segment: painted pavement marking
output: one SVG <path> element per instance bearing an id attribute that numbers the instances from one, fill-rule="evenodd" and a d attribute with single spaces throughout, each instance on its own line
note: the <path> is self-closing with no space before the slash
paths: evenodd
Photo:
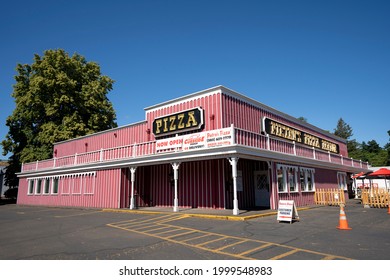
<path id="1" fill-rule="evenodd" d="M 300 255 L 305 254 L 305 259 L 317 258 L 325 260 L 336 259 L 351 259 L 346 257 L 333 255 L 295 247 L 276 243 L 257 240 L 204 231 L 191 228 L 168 224 L 170 222 L 191 217 L 185 214 L 181 215 L 175 215 L 169 214 L 146 219 L 141 218 L 106 224 L 110 227 L 148 236 L 161 239 L 178 244 L 232 257 L 239 259 L 245 259 L 249 260 L 264 259 L 276 260 L 281 259 L 294 259 L 294 254 L 297 260 Z"/>

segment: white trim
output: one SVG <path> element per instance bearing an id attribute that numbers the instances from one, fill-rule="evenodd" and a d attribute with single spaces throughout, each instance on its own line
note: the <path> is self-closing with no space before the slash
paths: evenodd
<path id="1" fill-rule="evenodd" d="M 217 86 L 211 88 L 200 91 L 182 96 L 182 97 L 175 98 L 164 102 L 144 108 L 146 117 L 148 115 L 147 114 L 155 111 L 173 106 L 189 101 L 207 96 L 209 96 L 215 94 L 220 94 L 222 91 L 224 87 L 222 86 Z"/>
<path id="2" fill-rule="evenodd" d="M 57 179 L 70 177 L 87 176 L 96 176 L 96 171 L 90 171 L 88 172 L 70 173 L 57 175 L 53 175 L 28 177 L 27 180 L 31 180 L 46 179 L 59 178 Z"/>

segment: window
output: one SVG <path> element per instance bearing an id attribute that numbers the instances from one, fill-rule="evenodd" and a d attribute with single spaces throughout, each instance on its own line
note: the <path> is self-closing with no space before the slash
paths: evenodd
<path id="1" fill-rule="evenodd" d="M 88 194 L 92 195 L 94 194 L 95 186 L 95 177 L 96 179 L 94 172 L 93 174 L 89 174 L 83 177 L 82 183 L 84 191 L 84 194 Z"/>
<path id="2" fill-rule="evenodd" d="M 300 177 L 301 191 L 309 191 L 307 192 L 313 191 L 315 190 L 314 177 L 314 169 L 310 168 L 302 168 L 301 166 L 300 171 Z"/>
<path id="3" fill-rule="evenodd" d="M 50 180 L 51 179 L 47 178 L 43 181 L 45 182 L 44 185 L 44 194 L 49 194 L 50 188 Z"/>
<path id="4" fill-rule="evenodd" d="M 288 180 L 289 188 L 290 192 L 296 192 L 297 190 L 296 169 L 292 167 L 291 167 L 289 168 L 288 169 Z"/>
<path id="5" fill-rule="evenodd" d="M 37 194 L 41 194 L 42 185 L 42 181 L 43 180 L 39 179 L 37 180 L 36 193 Z"/>
<path id="6" fill-rule="evenodd" d="M 298 183 L 297 175 L 298 167 L 294 166 L 282 165 L 277 165 L 277 175 L 278 191 L 279 193 L 286 192 L 297 192 L 298 190 L 298 186 L 297 181 Z"/>
<path id="7" fill-rule="evenodd" d="M 306 189 L 306 176 L 305 172 L 306 173 L 304 169 L 301 168 L 299 173 L 300 175 L 300 181 L 301 191 L 305 191 Z"/>
<path id="8" fill-rule="evenodd" d="M 28 194 L 33 194 L 34 192 L 34 180 L 29 180 L 28 183 L 29 181 L 28 190 Z"/>
<path id="9" fill-rule="evenodd" d="M 346 190 L 347 190 L 347 174 L 344 172 L 338 172 L 337 175 L 339 189 Z"/>
<path id="10" fill-rule="evenodd" d="M 282 167 L 278 167 L 277 172 L 277 176 L 278 192 L 286 192 L 287 190 L 285 181 L 285 173 Z"/>
<path id="11" fill-rule="evenodd" d="M 57 178 L 53 178 L 53 183 L 52 194 L 58 194 L 58 183 L 59 179 Z"/>
<path id="12" fill-rule="evenodd" d="M 73 177 L 73 187 L 72 194 L 81 194 L 82 184 L 82 180 L 84 176 L 77 176 Z"/>

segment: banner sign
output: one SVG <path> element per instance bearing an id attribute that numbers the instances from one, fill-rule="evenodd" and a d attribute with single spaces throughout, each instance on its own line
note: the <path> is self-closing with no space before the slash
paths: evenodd
<path id="1" fill-rule="evenodd" d="M 157 137 L 160 136 L 172 134 L 180 132 L 200 129 L 204 125 L 203 116 L 203 109 L 199 107 L 190 110 L 179 112 L 174 114 L 161 117 L 154 119 L 152 127 L 153 134 Z"/>
<path id="2" fill-rule="evenodd" d="M 206 143 L 205 139 L 206 137 L 205 133 L 196 133 L 194 134 L 184 135 L 183 138 L 183 143 L 182 150 L 185 151 L 190 150 L 201 149 L 206 147 Z"/>
<path id="3" fill-rule="evenodd" d="M 224 146 L 233 144 L 233 140 L 232 129 L 230 128 L 225 128 L 223 129 L 215 130 L 207 132 L 206 133 L 207 148 L 213 147 Z"/>
<path id="4" fill-rule="evenodd" d="M 281 138 L 293 141 L 297 143 L 303 144 L 307 146 L 314 147 L 332 153 L 339 154 L 339 145 L 330 141 L 326 140 L 305 132 L 297 129 L 278 122 L 268 118 L 264 118 L 263 121 L 264 126 L 263 129 L 267 134 Z"/>
<path id="5" fill-rule="evenodd" d="M 217 147 L 231 145 L 233 144 L 233 137 L 231 128 L 222 128 L 224 129 L 219 129 L 205 132 L 189 134 L 188 135 L 178 136 L 170 138 L 162 139 L 156 141 L 156 150 L 157 152 L 177 150 L 175 151 L 186 151 L 200 149 Z"/>
<path id="6" fill-rule="evenodd" d="M 278 208 L 277 219 L 279 221 L 287 221 L 291 223 L 294 220 L 299 220 L 298 212 L 297 211 L 294 200 L 279 200 Z"/>
<path id="7" fill-rule="evenodd" d="M 168 150 L 177 149 L 181 150 L 182 145 L 183 141 L 183 137 L 179 136 L 179 137 L 170 138 L 158 140 L 156 142 L 156 151 L 158 152 L 164 150 Z"/>

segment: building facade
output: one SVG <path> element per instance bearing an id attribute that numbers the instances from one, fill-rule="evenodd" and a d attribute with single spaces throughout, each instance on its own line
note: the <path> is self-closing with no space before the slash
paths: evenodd
<path id="1" fill-rule="evenodd" d="M 174 212 L 184 208 L 232 209 L 233 214 L 239 214 L 239 209 L 276 209 L 280 199 L 294 200 L 297 206 L 314 204 L 314 191 L 319 188 L 342 188 L 346 190 L 350 174 L 367 171 L 369 167 L 367 163 L 348 158 L 346 143 L 343 139 L 222 86 L 218 86 L 145 108 L 145 121 L 54 144 L 53 159 L 22 164 L 17 204 L 109 208 L 172 207 Z"/>

